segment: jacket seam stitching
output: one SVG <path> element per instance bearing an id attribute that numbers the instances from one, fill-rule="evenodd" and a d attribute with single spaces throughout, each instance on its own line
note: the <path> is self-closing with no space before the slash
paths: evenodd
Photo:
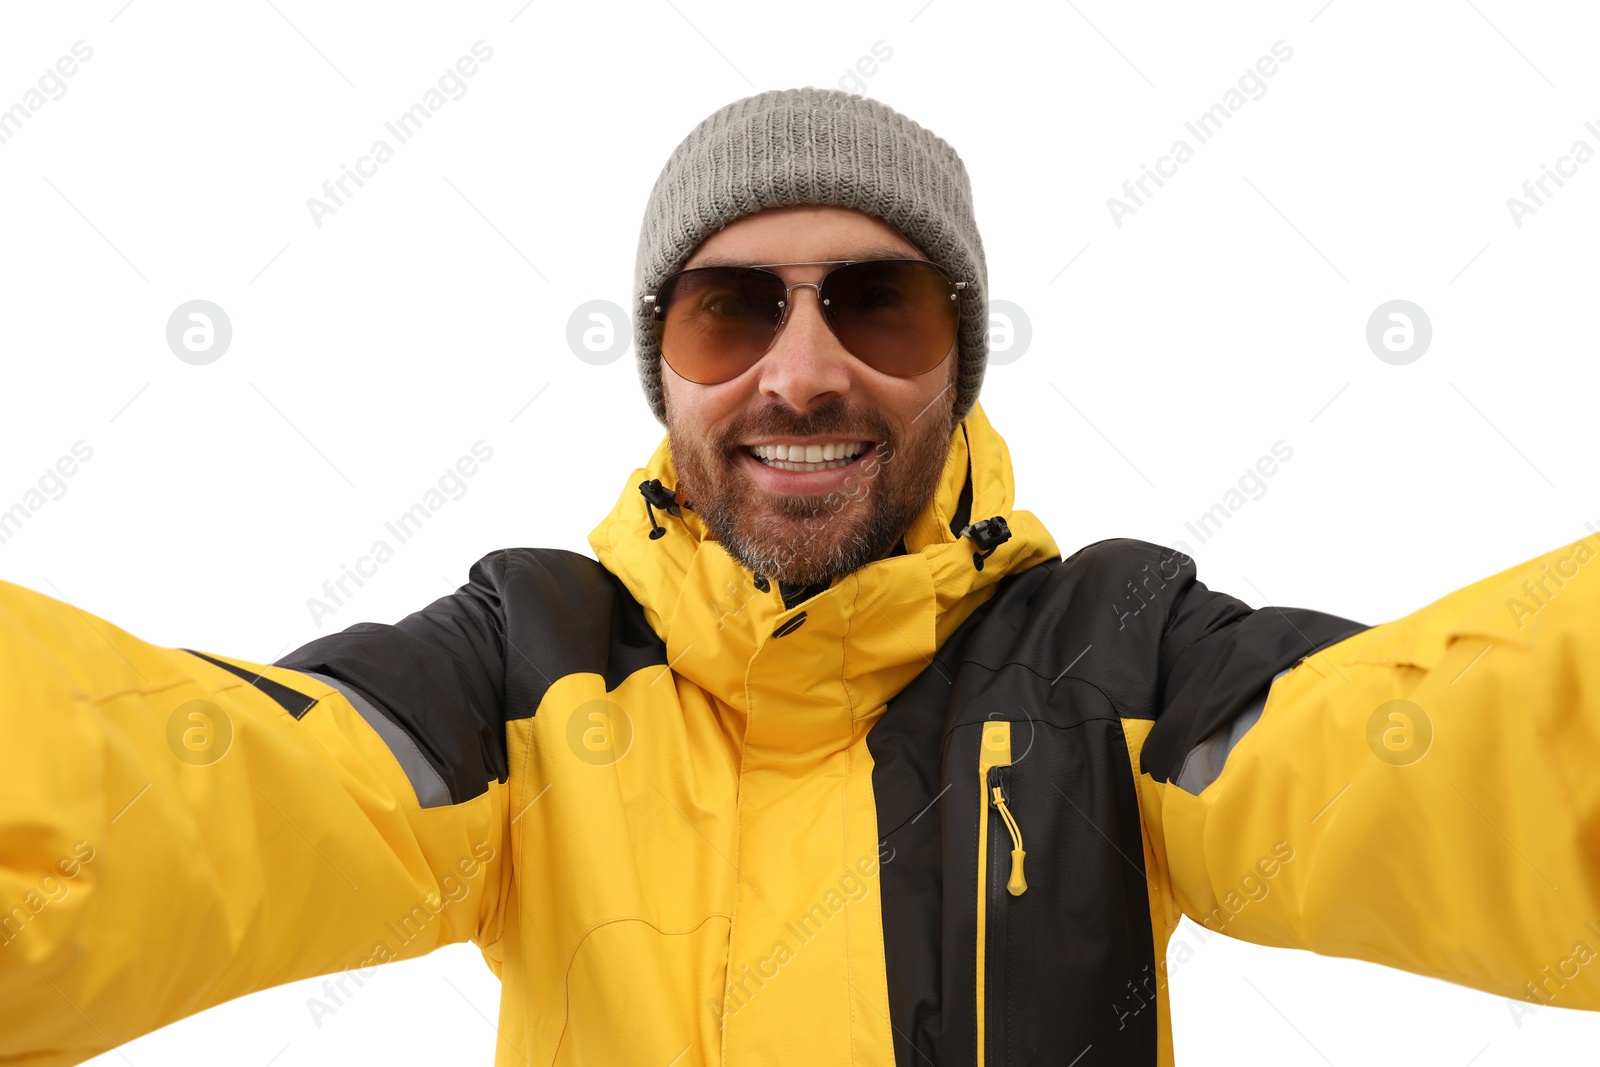
<path id="1" fill-rule="evenodd" d="M 557 1035 L 549 1063 L 553 1065 L 558 1056 L 570 1023 L 571 989 L 571 969 L 582 946 L 594 933 L 607 926 L 625 922 L 639 922 L 665 937 L 686 936 L 697 932 L 713 919 L 719 917 L 730 918 L 720 912 L 709 912 L 694 926 L 681 930 L 666 930 L 647 917 L 639 915 L 619 916 L 599 921 L 583 932 L 573 946 L 563 978 L 563 1019 L 561 1029 Z"/>
<path id="2" fill-rule="evenodd" d="M 746 665 L 743 681 L 746 709 L 746 737 L 741 739 L 738 775 L 736 783 L 733 851 L 735 857 L 733 864 L 736 874 L 731 905 L 729 911 L 729 920 L 724 987 L 724 998 L 726 998 L 734 960 L 734 951 L 741 891 L 739 883 L 742 874 L 737 861 L 742 857 L 742 821 L 746 764 L 749 749 L 748 740 L 749 723 L 756 713 L 750 695 L 750 664 L 756 659 L 753 655 Z M 726 1014 L 719 1028 L 719 1063 L 725 1066 L 727 1062 L 727 1026 Z M 756 647 L 756 656 L 764 647 L 765 641 Z"/>
<path id="3" fill-rule="evenodd" d="M 850 612 L 841 643 L 840 668 L 840 681 L 846 704 L 848 737 L 846 745 L 846 775 L 841 791 L 841 848 L 840 861 L 848 867 L 849 818 L 849 792 L 855 760 L 855 746 L 853 742 L 856 720 L 855 709 L 848 683 L 847 661 L 850 646 L 849 639 L 860 600 L 860 577 L 854 576 L 854 593 Z M 852 1065 L 857 1062 L 857 1029 L 855 1007 L 851 989 L 844 990 L 849 1010 L 850 1032 L 850 1052 Z M 850 976 L 854 961 L 851 949 L 851 917 L 847 911 L 845 926 L 845 955 L 847 986 L 854 988 Z"/>
<path id="4" fill-rule="evenodd" d="M 856 1064 L 857 1029 L 854 997 L 850 994 L 854 985 L 849 976 L 855 962 L 851 950 L 851 917 L 847 910 L 845 917 L 845 955 L 847 988 L 844 992 L 849 1009 L 850 1033 L 850 1055 L 852 1064 Z M 841 851 L 840 858 L 848 871 L 849 809 L 849 794 L 850 778 L 854 762 L 854 745 L 847 745 L 846 755 L 847 763 L 845 780 L 841 789 Z"/>
<path id="5" fill-rule="evenodd" d="M 514 803 L 520 803 L 527 790 L 528 774 L 534 742 L 534 732 L 532 728 L 527 730 L 522 772 L 518 780 L 521 787 Z M 526 854 L 525 838 L 528 823 L 518 829 L 513 841 L 512 872 L 514 878 L 523 865 L 523 858 Z"/>
<path id="6" fill-rule="evenodd" d="M 1159 921 L 1167 931 L 1167 938 L 1170 943 L 1171 930 L 1167 923 L 1170 907 L 1170 884 L 1166 875 L 1167 865 L 1163 854 L 1159 881 L 1152 877 L 1150 860 L 1156 858 L 1157 840 L 1152 834 L 1146 820 L 1144 798 L 1139 786 L 1139 768 L 1142 752 L 1135 754 L 1124 724 L 1122 730 L 1124 746 L 1130 761 L 1130 783 L 1134 794 L 1135 810 L 1141 834 L 1141 847 L 1149 852 L 1148 856 L 1141 853 L 1145 868 L 1145 881 L 1153 892 L 1147 892 L 1151 939 L 1151 965 L 1156 967 L 1164 958 L 1163 945 L 1157 943 L 1154 929 L 1159 907 Z M 1157 1009 L 1154 1039 L 1158 1047 L 1162 1020 L 1160 1012 L 1161 998 L 1168 996 L 1168 991 L 1158 988 L 1156 992 Z M 1145 1043 L 1145 1051 L 1155 1054 L 1159 1050 Z M 1164 837 L 1161 842 L 1164 854 Z"/>
<path id="7" fill-rule="evenodd" d="M 1146 718 L 1146 716 L 1136 714 L 1095 682 L 1081 676 L 1063 673 L 1055 678 L 1052 684 L 1063 679 L 1073 680 L 1089 686 L 1098 692 L 1117 710 L 1119 719 L 1127 717 Z M 1047 680 L 1044 674 L 1030 664 L 1014 660 L 1009 660 L 999 666 L 993 667 L 973 659 L 962 659 L 961 666 L 969 665 L 996 674 L 1006 667 L 1017 667 L 1025 670 L 1042 680 Z"/>

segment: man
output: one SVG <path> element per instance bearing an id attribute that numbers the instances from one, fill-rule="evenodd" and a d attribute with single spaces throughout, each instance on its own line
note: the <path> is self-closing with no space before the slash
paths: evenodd
<path id="1" fill-rule="evenodd" d="M 1202 585 L 1186 555 L 1141 541 L 1107 540 L 1062 556 L 1037 519 L 1015 509 L 1007 448 L 976 402 L 986 360 L 986 272 L 964 167 L 949 145 L 882 103 L 808 88 L 748 97 L 710 115 L 674 152 L 652 190 L 637 252 L 637 354 L 648 401 L 669 435 L 590 536 L 596 556 L 511 548 L 480 559 L 462 589 L 393 625 L 359 624 L 268 665 L 149 644 L 44 595 L 0 583 L 0 904 L 0 1058 L 69 1065 L 208 1004 L 320 973 L 348 994 L 379 964 L 470 938 L 503 981 L 497 1064 L 1171 1064 L 1165 948 L 1180 914 L 1235 937 L 1387 963 L 1537 1004 L 1600 1008 L 1596 945 L 1600 657 L 1593 655 L 1600 599 L 1584 541 L 1492 575 L 1402 619 L 1371 627 L 1310 610 L 1250 607 Z"/>

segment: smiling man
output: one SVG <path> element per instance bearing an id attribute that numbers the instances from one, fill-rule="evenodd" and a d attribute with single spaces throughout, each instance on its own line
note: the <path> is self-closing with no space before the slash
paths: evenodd
<path id="1" fill-rule="evenodd" d="M 888 554 L 934 493 L 949 449 L 957 367 L 958 293 L 967 283 L 952 280 L 887 223 L 857 210 L 834 206 L 783 206 L 740 218 L 707 238 L 653 300 L 661 339 L 673 334 L 659 370 L 680 495 L 692 501 L 715 541 L 754 574 L 806 588 L 825 584 Z"/>
<path id="2" fill-rule="evenodd" d="M 1600 970 L 1579 967 L 1600 945 L 1600 778 L 1600 592 L 1587 539 L 1489 576 L 1403 618 L 1372 627 L 1304 608 L 1256 608 L 1202 585 L 1188 556 L 1141 540 L 1104 540 L 1063 557 L 1042 523 L 1017 507 L 1007 446 L 976 404 L 987 357 L 986 270 L 965 170 L 949 144 L 875 100 L 812 88 L 760 94 L 719 109 L 678 145 L 651 191 L 637 253 L 635 340 L 646 399 L 669 433 L 589 537 L 595 554 L 508 548 L 481 558 L 460 590 L 393 624 L 359 624 L 270 663 L 150 644 L 39 592 L 0 586 L 0 1060 L 69 1065 L 208 1005 L 294 979 L 346 971 L 322 987 L 330 999 L 382 963 L 471 939 L 503 982 L 496 1063 L 614 1064 L 1172 1064 L 1167 943 L 1184 914 L 1212 932 L 1389 964 L 1512 997 L 1511 1011 L 1600 1006 Z"/>

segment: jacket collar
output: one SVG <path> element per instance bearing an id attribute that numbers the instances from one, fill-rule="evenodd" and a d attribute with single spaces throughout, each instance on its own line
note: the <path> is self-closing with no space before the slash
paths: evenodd
<path id="1" fill-rule="evenodd" d="M 876 710 L 929 664 L 940 643 L 992 594 L 999 579 L 1060 555 L 1052 536 L 1030 512 L 1013 510 L 1013 482 L 1008 448 L 977 405 L 954 431 L 946 467 L 933 498 L 904 534 L 906 550 L 835 580 L 829 589 L 786 609 L 775 581 L 765 593 L 757 589 L 750 572 L 733 561 L 690 509 L 677 516 L 657 514 L 666 534 L 653 540 L 639 483 L 654 477 L 669 487 L 677 484 L 669 444 L 664 438 L 647 465 L 631 473 L 613 510 L 590 534 L 590 543 L 602 565 L 619 578 L 642 606 L 650 626 L 664 640 L 672 669 L 734 707 L 744 708 L 752 669 L 793 655 L 809 662 L 818 676 L 842 679 L 850 706 L 863 714 Z M 970 481 L 970 519 L 1004 516 L 1013 534 L 977 570 L 972 543 L 950 530 Z M 784 629 L 803 613 L 807 616 L 799 629 Z"/>

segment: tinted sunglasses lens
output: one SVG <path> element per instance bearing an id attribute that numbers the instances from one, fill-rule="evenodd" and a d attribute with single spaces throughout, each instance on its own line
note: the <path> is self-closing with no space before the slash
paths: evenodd
<path id="1" fill-rule="evenodd" d="M 759 360 L 771 346 L 780 318 L 784 287 L 780 279 L 764 271 L 735 267 L 712 267 L 690 269 L 674 276 L 658 295 L 658 305 L 666 310 L 652 324 L 663 358 L 677 374 L 696 384 L 718 384 L 736 378 Z"/>
<path id="2" fill-rule="evenodd" d="M 956 341 L 960 307 L 954 282 L 931 264 L 914 261 L 885 260 L 864 262 L 840 267 L 828 275 L 824 286 L 830 323 L 844 348 L 876 370 L 892 376 L 907 377 L 925 373 L 941 363 Z"/>

